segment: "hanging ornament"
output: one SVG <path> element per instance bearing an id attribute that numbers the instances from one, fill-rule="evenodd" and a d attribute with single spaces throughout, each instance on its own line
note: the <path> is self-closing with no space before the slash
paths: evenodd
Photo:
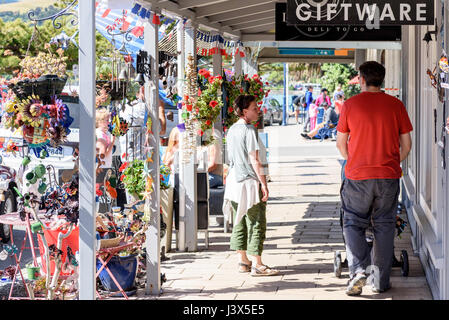
<path id="1" fill-rule="evenodd" d="M 153 16 L 152 23 L 155 25 L 159 25 L 161 24 L 160 19 L 158 15 L 159 14 L 154 13 Z"/>
<path id="2" fill-rule="evenodd" d="M 449 62 L 447 56 L 443 55 L 440 60 L 439 63 L 440 70 L 444 73 L 449 73 Z"/>

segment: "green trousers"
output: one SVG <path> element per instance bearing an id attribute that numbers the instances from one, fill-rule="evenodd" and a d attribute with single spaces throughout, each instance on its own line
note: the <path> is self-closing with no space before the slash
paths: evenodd
<path id="1" fill-rule="evenodd" d="M 263 244 L 266 237 L 266 202 L 262 202 L 262 201 L 252 207 L 241 220 L 238 225 L 234 226 L 231 237 L 230 248 L 232 250 L 238 250 L 247 251 L 247 254 L 261 256 L 263 249 Z M 235 222 L 238 204 L 232 201 L 233 217 Z"/>

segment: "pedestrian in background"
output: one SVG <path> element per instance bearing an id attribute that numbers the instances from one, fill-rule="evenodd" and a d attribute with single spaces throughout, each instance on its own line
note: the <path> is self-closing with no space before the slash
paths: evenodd
<path id="1" fill-rule="evenodd" d="M 310 106 L 313 101 L 313 87 L 309 85 L 308 90 L 305 95 L 305 107 L 304 105 L 305 118 L 303 130 L 303 132 L 306 132 L 310 130 L 311 124 L 310 118 L 309 115 L 309 110 Z"/>
<path id="2" fill-rule="evenodd" d="M 335 112 L 338 114 L 336 115 L 340 115 L 341 111 L 342 108 L 344 103 L 344 99 L 342 95 L 337 95 L 337 98 L 334 103 L 335 107 Z"/>
<path id="3" fill-rule="evenodd" d="M 309 109 L 310 127 L 310 131 L 314 131 L 316 127 L 318 112 L 318 107 L 316 104 L 316 99 L 310 104 Z"/>
<path id="4" fill-rule="evenodd" d="M 316 104 L 319 106 L 324 102 L 331 106 L 331 100 L 328 94 L 328 90 L 326 88 L 322 88 L 320 96 L 316 99 Z"/>
<path id="5" fill-rule="evenodd" d="M 229 158 L 229 172 L 226 178 L 226 186 L 225 190 L 223 212 L 227 215 L 233 212 L 233 228 L 230 245 L 231 250 L 236 250 L 239 256 L 239 272 L 251 272 L 251 276 L 268 276 L 275 275 L 280 272 L 267 266 L 262 262 L 261 256 L 266 235 L 266 204 L 269 194 L 265 175 L 259 155 L 260 146 L 258 140 L 258 133 L 252 123 L 258 119 L 259 115 L 255 97 L 251 95 L 243 95 L 236 98 L 235 109 L 240 119 L 228 130 L 226 141 Z M 249 260 L 247 254 L 253 257 L 253 261 Z"/>
<path id="6" fill-rule="evenodd" d="M 410 133 L 413 129 L 404 104 L 396 98 L 382 92 L 381 87 L 385 77 L 385 68 L 374 60 L 360 65 L 360 85 L 363 92 L 345 101 L 340 116 L 338 127 L 337 146 L 342 156 L 347 162 L 345 169 L 345 179 L 341 188 L 341 197 L 343 213 L 343 230 L 346 243 L 347 258 L 350 271 L 350 281 L 346 291 L 346 295 L 360 295 L 369 275 L 373 292 L 384 292 L 391 287 L 390 276 L 394 252 L 394 239 L 397 207 L 399 192 L 399 180 L 402 174 L 400 164 L 409 154 L 412 145 Z M 365 239 L 365 233 L 371 220 L 374 237 L 372 252 Z M 371 266 L 371 272 L 367 269 Z"/>
<path id="7" fill-rule="evenodd" d="M 333 97 L 334 103 L 338 100 L 338 96 L 340 95 L 344 100 L 345 95 L 344 94 L 344 90 L 343 92 L 342 88 L 340 84 L 336 87 L 335 93 L 334 91 Z"/>

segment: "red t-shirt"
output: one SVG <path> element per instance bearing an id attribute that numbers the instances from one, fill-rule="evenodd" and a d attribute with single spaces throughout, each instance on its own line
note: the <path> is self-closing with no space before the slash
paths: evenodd
<path id="1" fill-rule="evenodd" d="M 380 93 L 364 92 L 345 101 L 340 116 L 337 131 L 344 133 L 349 133 L 348 152 L 348 160 L 345 169 L 345 174 L 348 179 L 355 180 L 380 179 L 399 179 L 402 174 L 400 163 L 400 148 L 399 139 L 401 134 L 405 134 L 413 130 L 408 114 L 404 105 L 399 99 L 381 92 Z"/>

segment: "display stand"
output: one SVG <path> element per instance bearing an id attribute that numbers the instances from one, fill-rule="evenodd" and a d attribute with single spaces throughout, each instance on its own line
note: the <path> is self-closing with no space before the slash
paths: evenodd
<path id="1" fill-rule="evenodd" d="M 2 224 L 9 225 L 11 237 L 11 245 L 14 245 L 13 226 L 26 226 L 26 231 L 24 236 L 19 254 L 15 253 L 14 255 L 15 263 L 16 263 L 14 276 L 12 282 L 11 288 L 9 293 L 8 300 L 31 300 L 32 296 L 29 291 L 20 266 L 20 264 L 24 250 L 27 249 L 31 250 L 32 255 L 33 259 L 33 266 L 37 267 L 38 265 L 35 252 L 36 247 L 34 245 L 33 235 L 31 231 L 31 226 L 30 221 L 29 214 L 26 214 L 26 220 L 24 221 L 21 220 L 19 214 L 16 212 L 12 212 L 0 216 L 0 223 Z M 22 282 L 27 293 L 27 297 L 14 297 L 12 296 L 17 276 L 17 272 L 20 272 Z M 27 247 L 25 245 L 28 239 L 30 245 L 31 246 Z"/>

